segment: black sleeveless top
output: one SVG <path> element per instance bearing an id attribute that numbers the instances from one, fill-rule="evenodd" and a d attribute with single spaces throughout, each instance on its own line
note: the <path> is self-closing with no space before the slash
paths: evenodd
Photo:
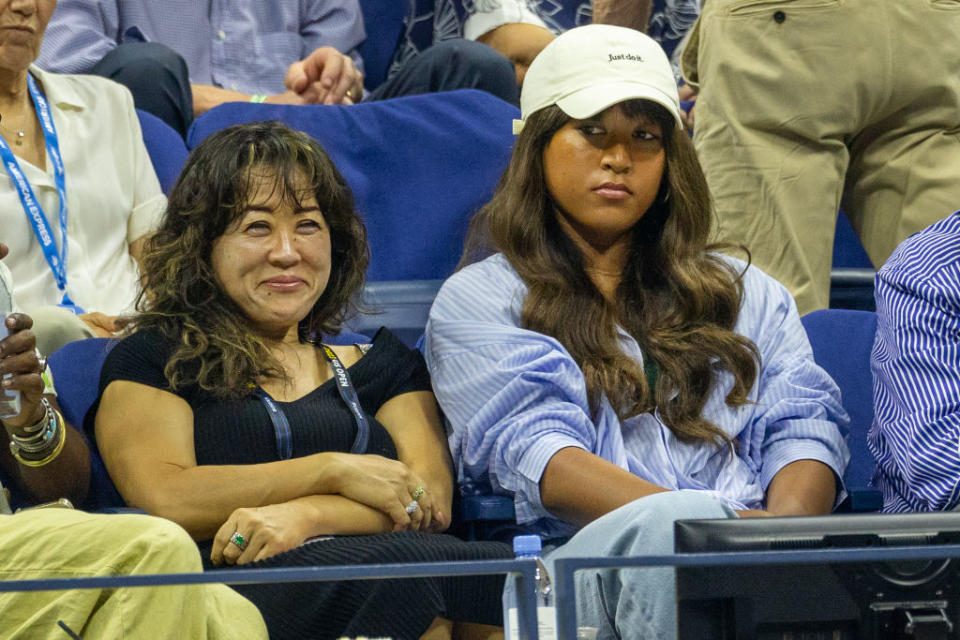
<path id="1" fill-rule="evenodd" d="M 108 355 L 101 373 L 100 394 L 115 380 L 128 380 L 175 393 L 190 405 L 194 414 L 194 441 L 198 465 L 222 465 L 262 463 L 278 460 L 275 432 L 265 406 L 252 394 L 240 400 L 222 400 L 195 386 L 171 390 L 163 372 L 175 346 L 154 331 L 144 330 L 122 340 Z M 386 329 L 380 329 L 369 351 L 348 370 L 363 410 L 367 414 L 371 430 L 367 453 L 397 459 L 396 448 L 388 432 L 373 416 L 390 399 L 407 392 L 431 390 L 429 376 L 422 355 L 417 351 L 409 349 Z M 334 380 L 330 379 L 299 399 L 291 402 L 276 402 L 289 420 L 292 433 L 293 456 L 298 457 L 325 451 L 349 452 L 355 438 L 357 429 L 354 417 L 341 398 Z"/>
<path id="2" fill-rule="evenodd" d="M 433 578 L 235 585 L 235 589 L 259 606 L 273 640 L 368 636 L 375 637 L 418 638 L 439 615 L 452 620 L 502 625 L 501 606 L 502 575 Z M 497 542 L 464 542 L 448 535 L 405 531 L 373 535 L 339 536 L 308 543 L 244 567 L 261 568 L 407 562 L 449 562 L 512 558 L 510 547 Z M 262 402 L 253 396 L 237 401 L 222 401 L 195 387 L 174 391 L 193 408 L 197 464 L 243 464 L 278 460 L 273 425 Z M 379 330 L 368 353 L 347 369 L 371 426 L 369 452 L 396 459 L 396 448 L 386 429 L 373 418 L 383 404 L 402 393 L 431 389 L 422 354 L 408 348 L 385 329 Z M 301 456 L 326 451 L 348 452 L 356 435 L 355 419 L 342 400 L 332 379 L 294 402 L 278 403 L 288 418 L 293 436 L 293 456 Z M 163 371 L 174 347 L 155 332 L 141 331 L 121 341 L 106 358 L 100 381 L 101 394 L 113 380 L 127 380 L 170 391 Z M 200 545 L 205 565 L 209 569 L 209 541 Z M 130 429 L 144 428 L 131 423 Z"/>

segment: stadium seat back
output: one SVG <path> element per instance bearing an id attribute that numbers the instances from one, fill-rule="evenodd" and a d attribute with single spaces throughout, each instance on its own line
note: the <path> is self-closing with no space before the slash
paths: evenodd
<path id="1" fill-rule="evenodd" d="M 364 62 L 364 86 L 369 91 L 375 89 L 387 79 L 392 61 L 401 39 L 404 29 L 403 20 L 408 9 L 407 3 L 400 0 L 361 0 L 360 5 L 366 32 L 366 40 L 357 48 Z"/>
<path id="2" fill-rule="evenodd" d="M 188 155 L 188 151 L 185 142 L 176 131 L 160 119 L 150 113 L 137 109 L 143 139 L 155 171 L 165 194 L 169 194 L 181 171 Z"/>
<path id="3" fill-rule="evenodd" d="M 101 510 L 126 506 L 110 478 L 93 440 L 86 437 L 86 428 L 92 429 L 93 416 L 90 411 L 98 396 L 101 369 L 109 352 L 119 340 L 108 338 L 93 338 L 66 344 L 49 356 L 49 366 L 53 374 L 58 396 L 58 402 L 65 418 L 87 441 L 90 449 L 91 477 L 87 500 L 84 506 L 87 510 Z"/>
<path id="4" fill-rule="evenodd" d="M 415 349 L 424 332 L 430 308 L 444 280 L 410 280 L 408 281 L 389 281 L 371 282 L 366 285 L 363 295 L 363 306 L 368 312 L 348 320 L 347 326 L 350 330 L 372 336 L 380 326 L 388 326 L 392 333 L 410 347 Z"/>
<path id="5" fill-rule="evenodd" d="M 841 390 L 843 406 L 850 416 L 849 439 L 851 459 L 843 479 L 850 493 L 849 508 L 858 511 L 878 510 L 883 505 L 880 492 L 869 487 L 875 464 L 867 445 L 867 434 L 874 416 L 870 359 L 877 323 L 875 313 L 866 311 L 831 309 L 812 312 L 801 319 L 811 344 L 816 362 L 829 373 Z"/>

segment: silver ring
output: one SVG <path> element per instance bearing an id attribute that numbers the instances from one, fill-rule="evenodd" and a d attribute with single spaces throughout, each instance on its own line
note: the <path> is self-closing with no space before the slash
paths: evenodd
<path id="1" fill-rule="evenodd" d="M 405 507 L 406 514 L 412 514 L 419 508 L 419 504 L 418 500 L 414 499 Z"/>
<path id="2" fill-rule="evenodd" d="M 231 536 L 229 541 L 238 547 L 242 551 L 246 549 L 248 542 L 243 535 L 238 532 L 240 531 L 235 531 Z"/>
<path id="3" fill-rule="evenodd" d="M 48 364 L 47 363 L 47 357 L 41 354 L 38 350 L 34 350 L 38 361 L 38 372 L 41 376 L 46 372 Z"/>

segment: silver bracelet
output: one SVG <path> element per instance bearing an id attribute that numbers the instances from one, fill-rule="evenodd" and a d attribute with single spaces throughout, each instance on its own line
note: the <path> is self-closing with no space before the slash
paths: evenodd
<path id="1" fill-rule="evenodd" d="M 57 413 L 50 407 L 47 413 L 47 419 L 42 431 L 28 438 L 24 438 L 16 435 L 10 435 L 10 440 L 9 444 L 11 452 L 16 456 L 25 453 L 34 455 L 45 452 L 56 444 L 58 432 L 62 425 Z"/>
<path id="2" fill-rule="evenodd" d="M 42 432 L 49 422 L 52 411 L 52 406 L 46 397 L 41 397 L 41 403 L 44 408 L 44 415 L 35 423 L 26 427 L 19 427 L 24 435 L 19 435 L 11 434 L 11 437 L 17 437 L 23 440 L 30 440 L 38 434 Z"/>

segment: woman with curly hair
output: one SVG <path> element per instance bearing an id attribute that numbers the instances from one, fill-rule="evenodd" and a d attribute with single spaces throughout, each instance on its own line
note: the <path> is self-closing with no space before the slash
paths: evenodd
<path id="1" fill-rule="evenodd" d="M 463 560 L 510 557 L 509 549 L 496 543 L 466 543 L 439 533 L 449 525 L 452 491 L 451 466 L 423 358 L 382 329 L 368 346 L 324 346 L 319 336 L 339 333 L 342 318 L 362 284 L 368 260 L 365 232 L 345 181 L 317 142 L 276 122 L 233 126 L 211 136 L 195 149 L 170 197 L 168 211 L 144 255 L 145 292 L 141 295 L 135 332 L 113 348 L 103 368 L 95 429 L 96 441 L 117 488 L 128 504 L 178 522 L 198 541 L 213 565 L 278 566 Z M 462 629 L 491 633 L 500 622 L 501 577 L 244 585 L 235 588 L 260 607 L 272 638 L 328 638 L 341 636 L 441 637 Z"/>
<path id="2" fill-rule="evenodd" d="M 442 288 L 431 311 L 425 351 L 438 400 L 452 427 L 451 448 L 466 492 L 512 495 L 518 525 L 562 545 L 546 557 L 672 553 L 675 519 L 826 513 L 842 495 L 840 480 L 849 455 L 839 425 L 846 420 L 835 384 L 814 360 L 790 293 L 766 275 L 710 245 L 711 209 L 709 193 L 692 146 L 682 128 L 676 87 L 665 55 L 651 39 L 627 28 L 595 25 L 570 30 L 546 47 L 529 68 L 522 92 L 520 130 L 510 163 L 491 202 L 473 219 L 461 268 Z M 673 571 L 668 569 L 578 573 L 580 624 L 599 628 L 600 637 L 670 638 L 675 635 Z"/>

